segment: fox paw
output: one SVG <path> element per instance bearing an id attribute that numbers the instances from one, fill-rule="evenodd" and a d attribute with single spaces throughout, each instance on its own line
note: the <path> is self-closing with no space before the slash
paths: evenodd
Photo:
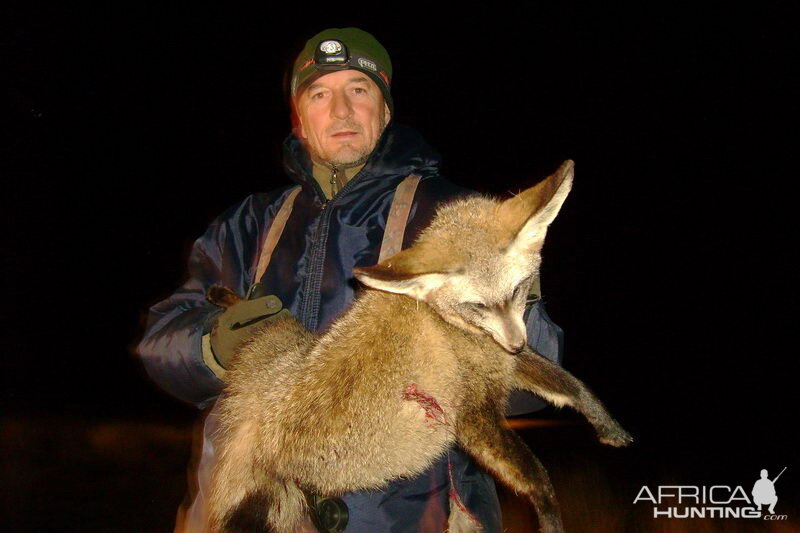
<path id="1" fill-rule="evenodd" d="M 233 290 L 227 287 L 217 285 L 213 285 L 207 290 L 206 297 L 209 302 L 220 307 L 228 308 L 241 301 L 243 301 L 243 298 L 239 297 Z"/>
<path id="2" fill-rule="evenodd" d="M 629 445 L 635 441 L 630 434 L 620 427 L 611 428 L 598 435 L 600 442 L 604 444 L 616 447 L 624 447 Z"/>

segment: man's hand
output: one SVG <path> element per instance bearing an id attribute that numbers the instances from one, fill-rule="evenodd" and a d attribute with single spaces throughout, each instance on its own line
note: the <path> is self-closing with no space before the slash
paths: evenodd
<path id="1" fill-rule="evenodd" d="M 279 320 L 290 316 L 289 310 L 283 308 L 280 300 L 274 294 L 251 300 L 245 300 L 233 295 L 227 295 L 223 298 L 213 298 L 209 290 L 209 300 L 216 304 L 226 307 L 225 311 L 219 316 L 210 333 L 210 344 L 214 357 L 223 368 L 228 368 L 233 357 L 239 347 L 269 321 Z M 221 288 L 215 287 L 211 289 L 219 290 Z"/>

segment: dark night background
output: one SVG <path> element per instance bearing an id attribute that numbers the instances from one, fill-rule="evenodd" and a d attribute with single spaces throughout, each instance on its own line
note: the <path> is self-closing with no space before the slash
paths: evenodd
<path id="1" fill-rule="evenodd" d="M 324 27 L 357 25 L 373 33 L 389 49 L 394 67 L 395 120 L 417 127 L 443 155 L 445 176 L 476 189 L 501 194 L 536 182 L 569 157 L 576 162 L 576 187 L 548 235 L 542 278 L 550 316 L 566 331 L 565 366 L 589 385 L 639 441 L 631 450 L 600 450 L 578 418 L 550 410 L 541 416 L 569 420 L 579 429 L 542 450 L 543 462 L 558 472 L 559 447 L 573 447 L 596 459 L 626 513 L 641 484 L 719 484 L 752 486 L 761 468 L 788 468 L 778 485 L 778 510 L 798 525 L 800 474 L 798 458 L 794 324 L 790 323 L 794 198 L 790 193 L 797 136 L 788 116 L 797 112 L 795 23 L 786 2 L 736 8 L 724 3 L 582 8 L 550 5 L 475 13 L 463 6 L 435 16 L 405 5 L 382 15 L 366 4 L 277 14 L 274 7 L 171 7 L 118 2 L 96 7 L 6 7 L 0 37 L 7 118 L 3 119 L 3 350 L 2 433 L 3 523 L 18 531 L 168 531 L 182 493 L 189 431 L 197 412 L 156 389 L 132 352 L 147 308 L 181 283 L 190 246 L 219 212 L 251 193 L 284 185 L 280 146 L 290 127 L 282 77 L 306 39 Z M 629 521 L 619 531 L 651 531 Z"/>

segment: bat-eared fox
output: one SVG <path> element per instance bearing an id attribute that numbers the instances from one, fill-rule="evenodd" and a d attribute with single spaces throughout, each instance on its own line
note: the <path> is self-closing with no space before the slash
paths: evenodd
<path id="1" fill-rule="evenodd" d="M 555 533 L 563 529 L 554 491 L 544 468 L 519 437 L 503 422 L 507 398 L 512 387 L 530 391 L 557 406 L 569 405 L 584 415 L 594 426 L 602 443 L 622 447 L 633 440 L 580 381 L 527 346 L 523 314 L 529 289 L 538 275 L 545 235 L 572 187 L 573 163 L 567 160 L 554 175 L 504 201 L 480 196 L 468 197 L 443 205 L 412 246 L 374 266 L 355 269 L 354 275 L 367 288 L 325 334 L 313 335 L 292 318 L 270 324 L 242 347 L 226 377 L 227 386 L 220 398 L 219 460 L 214 471 L 210 503 L 212 531 L 257 530 L 292 533 L 307 519 L 307 493 L 332 496 L 351 491 L 381 488 L 394 479 L 421 474 L 452 446 L 458 444 L 498 480 L 530 500 L 536 508 L 542 531 Z M 481 532 L 482 527 L 454 496 L 450 501 L 449 532 Z M 216 287 L 209 291 L 209 300 L 223 302 L 232 297 L 228 289 Z"/>

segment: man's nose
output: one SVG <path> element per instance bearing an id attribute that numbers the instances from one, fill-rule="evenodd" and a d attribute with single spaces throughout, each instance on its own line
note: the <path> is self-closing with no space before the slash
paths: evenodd
<path id="1" fill-rule="evenodd" d="M 332 98 L 331 105 L 331 113 L 334 118 L 341 119 L 347 119 L 352 113 L 352 107 L 349 100 L 345 94 L 335 93 Z"/>

